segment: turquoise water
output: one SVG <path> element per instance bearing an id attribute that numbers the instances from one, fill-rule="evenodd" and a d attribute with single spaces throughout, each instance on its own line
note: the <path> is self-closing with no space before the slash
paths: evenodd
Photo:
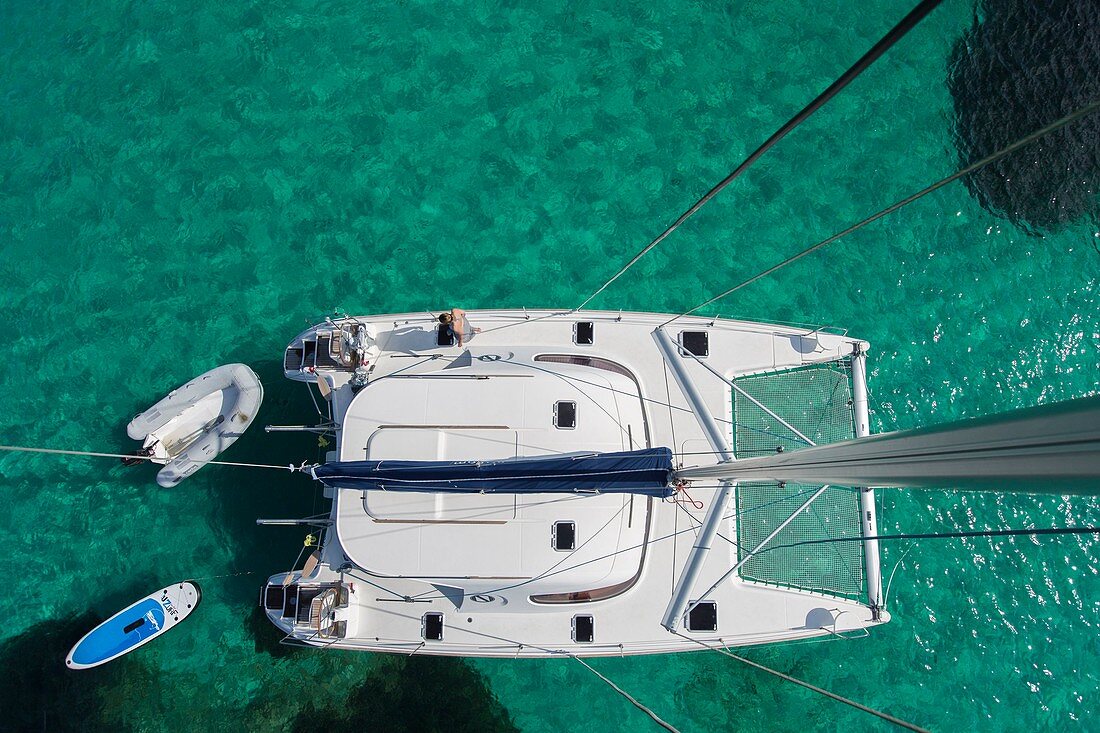
<path id="1" fill-rule="evenodd" d="M 309 398 L 280 377 L 281 349 L 304 324 L 335 308 L 367 313 L 462 307 L 574 306 L 837 74 L 908 10 L 906 2 L 666 3 L 300 3 L 32 3 L 16 0 L 0 7 L 0 330 L 8 359 L 0 381 L 2 443 L 88 450 L 129 451 L 124 423 L 170 388 L 217 364 L 243 360 L 256 368 L 267 388 L 262 423 L 309 421 Z M 302 546 L 299 530 L 254 527 L 255 517 L 301 516 L 325 509 L 313 486 L 278 473 L 210 466 L 172 492 L 157 488 L 150 472 L 89 458 L 0 456 L 0 544 L 7 571 L 0 603 L 0 721 L 33 729 L 247 730 L 363 724 L 408 729 L 645 730 L 653 725 L 574 662 L 435 661 L 285 650 L 252 613 L 262 578 L 287 567 Z M 887 430 L 1080 396 L 1096 389 L 1100 348 L 1097 227 L 1084 220 L 1042 237 L 1029 236 L 981 207 L 956 183 L 719 304 L 724 316 L 843 325 L 872 343 L 873 428 Z M 1063 540 L 1018 538 L 886 547 L 885 567 L 898 566 L 889 602 L 894 621 L 865 640 L 747 649 L 747 656 L 916 723 L 939 729 L 1090 730 L 1100 694 L 1100 543 L 1082 536 Z M 946 174 L 957 166 L 945 59 L 975 13 L 968 2 L 950 0 L 868 72 L 592 304 L 604 308 L 681 310 Z M 708 653 L 594 662 L 596 667 L 683 730 L 800 730 L 882 725 L 866 716 Z M 1098 523 L 1100 507 L 1093 499 L 891 492 L 882 497 L 883 531 L 911 532 Z M 205 601 L 183 629 L 108 667 L 80 675 L 62 670 L 64 651 L 92 623 L 169 580 L 199 577 Z M 318 455 L 311 439 L 254 431 L 227 453 L 227 460 L 297 462 Z"/>

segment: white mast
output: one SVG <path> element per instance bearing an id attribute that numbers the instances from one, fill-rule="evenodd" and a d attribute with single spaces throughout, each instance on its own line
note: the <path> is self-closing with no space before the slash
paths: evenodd
<path id="1" fill-rule="evenodd" d="M 730 463 L 683 469 L 674 473 L 677 479 L 766 480 L 867 487 L 951 488 L 984 490 L 1100 494 L 1100 395 L 1055 404 L 1019 410 L 1010 413 L 867 437 Z"/>

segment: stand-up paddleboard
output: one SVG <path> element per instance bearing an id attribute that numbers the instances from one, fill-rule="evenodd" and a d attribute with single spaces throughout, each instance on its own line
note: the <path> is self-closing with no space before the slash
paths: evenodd
<path id="1" fill-rule="evenodd" d="M 172 628 L 188 616 L 197 606 L 201 598 L 200 588 L 194 582 L 185 581 L 163 588 L 117 613 L 84 636 L 71 650 L 65 660 L 69 669 L 85 669 L 103 664 L 136 649 Z"/>

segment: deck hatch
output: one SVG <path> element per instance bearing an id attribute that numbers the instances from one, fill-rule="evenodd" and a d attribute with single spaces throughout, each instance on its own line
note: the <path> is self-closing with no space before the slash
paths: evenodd
<path id="1" fill-rule="evenodd" d="M 265 585 L 264 601 L 263 605 L 266 610 L 277 610 L 283 608 L 286 594 L 284 586 L 280 585 Z"/>
<path id="2" fill-rule="evenodd" d="M 709 335 L 707 331 L 682 331 L 679 336 L 680 344 L 684 350 L 697 357 L 705 357 L 709 355 Z"/>
<path id="3" fill-rule="evenodd" d="M 695 631 L 712 632 L 717 630 L 717 604 L 713 601 L 700 601 L 694 605 L 688 613 L 686 626 L 689 631 Z"/>
<path id="4" fill-rule="evenodd" d="M 570 401 L 557 401 L 554 406 L 553 421 L 556 428 L 563 429 L 575 429 L 576 425 L 576 402 Z"/>
<path id="5" fill-rule="evenodd" d="M 579 643 L 592 643 L 594 639 L 594 617 L 591 615 L 575 615 L 572 619 L 572 623 L 571 636 L 573 641 Z"/>
<path id="6" fill-rule="evenodd" d="M 281 616 L 283 618 L 291 618 L 296 617 L 298 605 L 298 586 L 294 584 L 285 587 L 285 596 Z"/>
<path id="7" fill-rule="evenodd" d="M 552 545 L 555 550 L 562 551 L 571 551 L 575 549 L 576 543 L 576 534 L 575 523 L 571 521 L 556 521 L 552 527 Z"/>
<path id="8" fill-rule="evenodd" d="M 426 612 L 422 618 L 422 635 L 425 640 L 429 640 L 438 641 L 443 640 L 444 626 L 444 614 L 440 612 Z"/>
<path id="9" fill-rule="evenodd" d="M 303 350 L 300 348 L 288 348 L 285 353 L 284 360 L 284 371 L 297 371 L 301 369 L 302 365 Z"/>
<path id="10" fill-rule="evenodd" d="M 573 336 L 574 343 L 578 345 L 592 345 L 594 342 L 594 322 L 586 321 L 574 323 Z"/>

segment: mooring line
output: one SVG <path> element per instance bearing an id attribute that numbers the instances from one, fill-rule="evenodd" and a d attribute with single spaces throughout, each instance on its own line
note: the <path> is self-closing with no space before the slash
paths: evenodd
<path id="1" fill-rule="evenodd" d="M 0 451 L 37 453 L 80 456 L 85 457 L 97 457 L 127 459 L 151 461 L 153 457 L 128 454 L 69 450 L 0 445 Z M 266 468 L 286 470 L 293 472 L 301 470 L 302 466 L 265 464 L 221 461 L 211 460 L 203 464 Z"/>

